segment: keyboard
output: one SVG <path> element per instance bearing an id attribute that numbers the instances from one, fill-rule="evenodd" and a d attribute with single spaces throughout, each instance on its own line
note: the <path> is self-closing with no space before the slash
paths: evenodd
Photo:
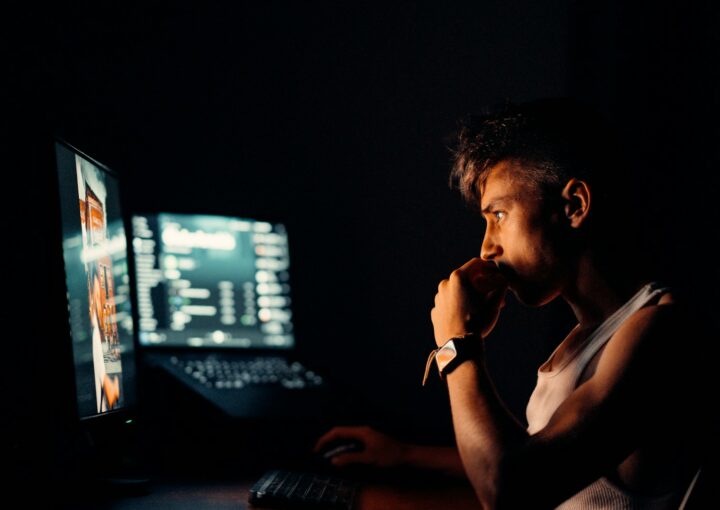
<path id="1" fill-rule="evenodd" d="M 308 369 L 298 362 L 289 362 L 283 358 L 277 357 L 261 357 L 238 360 L 226 360 L 213 357 L 190 359 L 172 357 L 170 361 L 174 368 L 181 370 L 208 388 L 225 389 L 238 389 L 250 386 L 261 385 L 277 385 L 290 389 L 299 389 L 317 387 L 323 384 L 322 377 Z"/>
<path id="2" fill-rule="evenodd" d="M 287 509 L 351 510 L 357 489 L 357 484 L 351 481 L 332 476 L 315 473 L 281 470 L 273 470 L 264 474 L 252 487 L 249 494 L 249 501 L 251 505 Z"/>

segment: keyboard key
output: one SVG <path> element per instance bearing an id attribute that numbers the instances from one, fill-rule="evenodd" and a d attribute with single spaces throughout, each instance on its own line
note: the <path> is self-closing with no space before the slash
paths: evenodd
<path id="1" fill-rule="evenodd" d="M 298 362 L 288 363 L 283 358 L 258 359 L 243 361 L 236 361 L 218 360 L 214 358 L 202 359 L 183 359 L 173 356 L 171 363 L 187 374 L 206 386 L 221 389 L 238 389 L 250 385 L 280 385 L 288 389 L 301 389 L 307 387 L 316 387 L 322 385 L 323 381 L 321 377 L 306 368 Z"/>

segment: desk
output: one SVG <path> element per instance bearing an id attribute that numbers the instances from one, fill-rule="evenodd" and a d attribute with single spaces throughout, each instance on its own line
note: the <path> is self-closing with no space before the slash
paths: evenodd
<path id="1" fill-rule="evenodd" d="M 153 480 L 147 494 L 116 497 L 105 497 L 80 502 L 76 501 L 66 507 L 76 510 L 142 510 L 146 509 L 159 510 L 249 510 L 258 509 L 248 505 L 248 493 L 255 479 L 243 479 L 238 481 L 224 480 L 174 480 Z M 363 485 L 357 497 L 357 510 L 432 510 L 455 509 L 459 510 L 480 508 L 470 485 L 459 481 L 431 484 L 424 478 L 421 483 L 372 481 Z"/>
<path id="2" fill-rule="evenodd" d="M 362 510 L 452 510 L 479 509 L 480 507 L 472 487 L 468 484 L 455 483 L 449 486 L 430 486 L 426 484 L 422 486 L 399 486 L 379 484 L 371 484 L 363 488 L 359 495 L 357 509 Z"/>
<path id="3" fill-rule="evenodd" d="M 117 445 L 113 443 L 93 457 L 67 462 L 76 466 L 77 473 L 71 473 L 58 484 L 65 505 L 50 504 L 43 507 L 79 510 L 221 510 L 226 509 L 249 510 L 248 493 L 253 484 L 269 469 L 317 471 L 319 459 L 312 452 L 313 443 L 330 427 L 325 419 L 315 422 L 288 423 L 283 420 L 254 422 L 246 421 L 228 421 L 186 406 L 181 414 L 169 414 L 167 418 L 156 417 L 138 435 L 140 439 Z M 356 500 L 356 510 L 431 510 L 479 508 L 474 493 L 468 483 L 425 472 L 374 470 L 359 467 L 334 471 L 339 476 L 359 481 L 361 487 Z M 145 495 L 117 495 L 117 487 L 109 487 L 102 483 L 93 483 L 92 479 L 99 476 L 97 459 L 108 469 L 116 465 L 112 460 L 121 459 L 125 450 L 130 450 L 139 458 L 140 472 L 149 474 L 150 482 Z M 30 482 L 27 493 L 34 499 L 40 484 Z M 53 471 L 66 471 L 64 465 Z M 54 500 L 57 494 L 46 491 Z"/>

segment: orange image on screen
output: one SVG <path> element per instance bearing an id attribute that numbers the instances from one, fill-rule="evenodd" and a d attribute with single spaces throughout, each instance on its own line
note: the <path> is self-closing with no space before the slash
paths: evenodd
<path id="1" fill-rule="evenodd" d="M 120 350 L 115 299 L 115 291 L 112 267 L 112 260 L 107 250 L 107 230 L 104 206 L 87 182 L 85 182 L 85 197 L 80 198 L 81 221 L 84 227 L 84 237 L 83 242 L 86 255 L 90 322 L 93 328 L 93 359 L 95 367 L 98 412 L 112 410 L 120 400 L 121 392 L 120 377 L 121 373 Z"/>

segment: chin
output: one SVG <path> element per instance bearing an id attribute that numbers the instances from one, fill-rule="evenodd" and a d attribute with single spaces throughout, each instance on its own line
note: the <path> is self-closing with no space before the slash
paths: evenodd
<path id="1" fill-rule="evenodd" d="M 549 291 L 551 290 L 539 286 L 523 285 L 510 285 L 510 289 L 518 300 L 518 301 L 527 306 L 532 307 L 541 307 L 551 302 L 558 296 L 558 292 Z"/>

